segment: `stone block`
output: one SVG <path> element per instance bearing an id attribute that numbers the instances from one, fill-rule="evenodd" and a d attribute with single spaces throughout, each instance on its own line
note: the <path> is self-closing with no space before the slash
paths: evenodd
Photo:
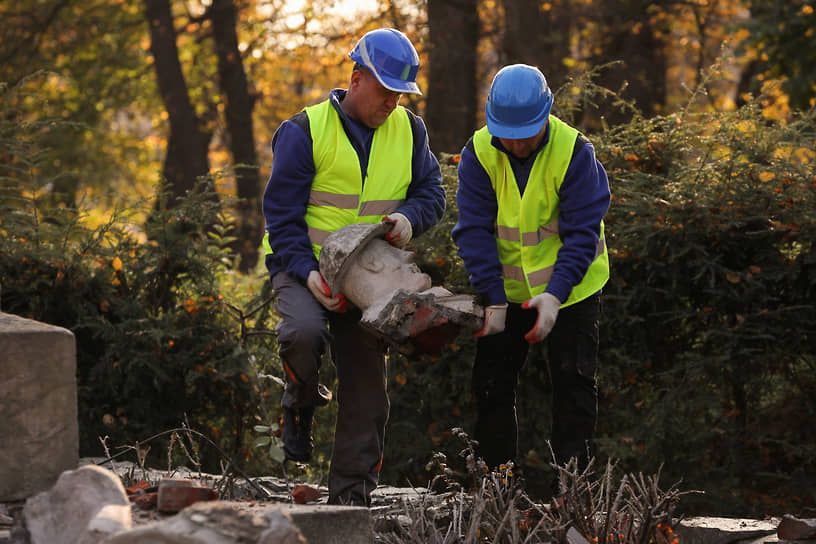
<path id="1" fill-rule="evenodd" d="M 0 412 L 3 416 L 0 420 L 0 501 L 22 500 L 51 487 L 63 471 L 76 468 L 79 458 L 77 409 L 76 354 L 75 337 L 69 330 L 10 314 L 0 312 Z"/>
<path id="2" fill-rule="evenodd" d="M 333 544 L 369 544 L 374 542 L 374 533 L 373 522 L 370 510 L 364 507 L 325 505 L 286 505 L 280 508 L 289 515 L 308 543 Z"/>

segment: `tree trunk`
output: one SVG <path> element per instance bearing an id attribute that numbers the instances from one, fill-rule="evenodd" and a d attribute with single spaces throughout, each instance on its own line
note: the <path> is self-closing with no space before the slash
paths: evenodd
<path id="1" fill-rule="evenodd" d="M 235 176 L 238 201 L 236 217 L 237 221 L 237 241 L 235 249 L 240 255 L 239 271 L 246 273 L 253 269 L 257 263 L 263 228 L 260 199 L 263 191 L 255 146 L 252 116 L 255 98 L 250 93 L 238 46 L 236 9 L 233 0 L 214 0 L 210 13 L 218 62 L 219 85 L 225 97 L 225 112 L 230 148 L 235 166 Z"/>
<path id="2" fill-rule="evenodd" d="M 624 61 L 605 70 L 598 80 L 598 84 L 617 92 L 625 82 L 627 86 L 622 96 L 628 100 L 634 100 L 637 107 L 647 117 L 663 112 L 666 102 L 666 80 L 667 62 L 664 50 L 665 44 L 657 37 L 647 12 L 651 2 L 636 0 L 622 3 L 609 1 L 602 5 L 597 20 L 602 41 L 595 49 L 600 52 L 589 60 L 592 66 L 598 66 L 614 61 Z M 601 114 L 609 124 L 625 123 L 631 119 L 631 111 L 622 112 L 606 102 L 601 104 Z"/>
<path id="3" fill-rule="evenodd" d="M 172 206 L 188 191 L 193 189 L 198 179 L 209 174 L 208 149 L 211 134 L 202 131 L 200 121 L 196 115 L 189 99 L 188 91 L 180 63 L 169 0 L 144 0 L 145 14 L 149 27 L 151 40 L 150 49 L 153 56 L 159 90 L 168 115 L 169 123 L 169 132 L 163 174 L 170 191 L 171 198 L 167 205 Z M 161 206 L 161 198 L 156 205 Z"/>
<path id="4" fill-rule="evenodd" d="M 550 87 L 555 90 L 567 80 L 568 72 L 562 60 L 569 56 L 570 3 L 563 0 L 556 0 L 546 3 L 547 9 L 542 8 L 543 4 L 538 0 L 503 0 L 503 6 L 505 15 L 503 36 L 501 42 L 501 65 L 522 63 L 538 67 L 545 76 Z"/>
<path id="5" fill-rule="evenodd" d="M 430 144 L 436 152 L 458 153 L 475 130 L 477 105 L 476 62 L 479 25 L 476 0 L 428 0 L 428 13 L 430 49 L 429 60 L 430 68 L 425 119 L 428 125 Z"/>

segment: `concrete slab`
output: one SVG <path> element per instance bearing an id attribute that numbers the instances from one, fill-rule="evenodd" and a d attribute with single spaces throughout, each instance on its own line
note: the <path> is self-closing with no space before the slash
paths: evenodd
<path id="1" fill-rule="evenodd" d="M 315 504 L 298 505 L 294 504 L 280 505 L 259 504 L 252 508 L 257 514 L 264 515 L 265 510 L 272 512 L 279 509 L 288 514 L 308 543 L 331 544 L 371 544 L 374 540 L 374 534 L 372 517 L 369 509 L 362 507 L 342 506 Z"/>
<path id="2" fill-rule="evenodd" d="M 778 542 L 776 535 L 776 530 L 779 523 L 779 519 L 762 520 L 716 517 L 697 517 L 684 520 L 674 529 L 682 544 L 725 544 L 738 542 L 743 543 L 763 543 Z"/>

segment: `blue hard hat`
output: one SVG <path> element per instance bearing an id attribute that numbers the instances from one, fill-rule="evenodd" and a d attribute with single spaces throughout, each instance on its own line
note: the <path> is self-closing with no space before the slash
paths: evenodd
<path id="1" fill-rule="evenodd" d="M 361 38 L 349 54 L 351 59 L 370 70 L 381 84 L 388 89 L 400 93 L 422 94 L 416 83 L 416 78 L 419 67 L 419 57 L 414 47 L 406 35 L 396 29 L 388 28 L 383 28 L 368 32 Z"/>
<path id="2" fill-rule="evenodd" d="M 523 64 L 514 64 L 502 68 L 494 77 L 485 107 L 488 131 L 492 136 L 509 139 L 521 139 L 536 136 L 548 118 L 553 102 L 553 95 L 548 86 L 545 77 L 538 68 Z"/>

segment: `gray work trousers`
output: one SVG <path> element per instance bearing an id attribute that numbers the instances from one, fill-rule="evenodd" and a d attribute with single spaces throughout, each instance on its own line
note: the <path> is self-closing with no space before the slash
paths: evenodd
<path id="1" fill-rule="evenodd" d="M 322 356 L 328 345 L 336 369 L 338 388 L 336 396 L 338 404 L 334 440 L 328 482 L 330 503 L 370 504 L 370 494 L 377 485 L 382 461 L 385 430 L 390 407 L 387 392 L 386 345 L 359 325 L 360 311 L 352 310 L 342 314 L 328 311 L 316 300 L 307 287 L 282 271 L 271 279 L 276 298 L 275 307 L 282 320 L 277 325 L 279 352 L 286 376 L 286 385 L 281 405 L 294 408 L 319 405 L 318 376 Z"/>

